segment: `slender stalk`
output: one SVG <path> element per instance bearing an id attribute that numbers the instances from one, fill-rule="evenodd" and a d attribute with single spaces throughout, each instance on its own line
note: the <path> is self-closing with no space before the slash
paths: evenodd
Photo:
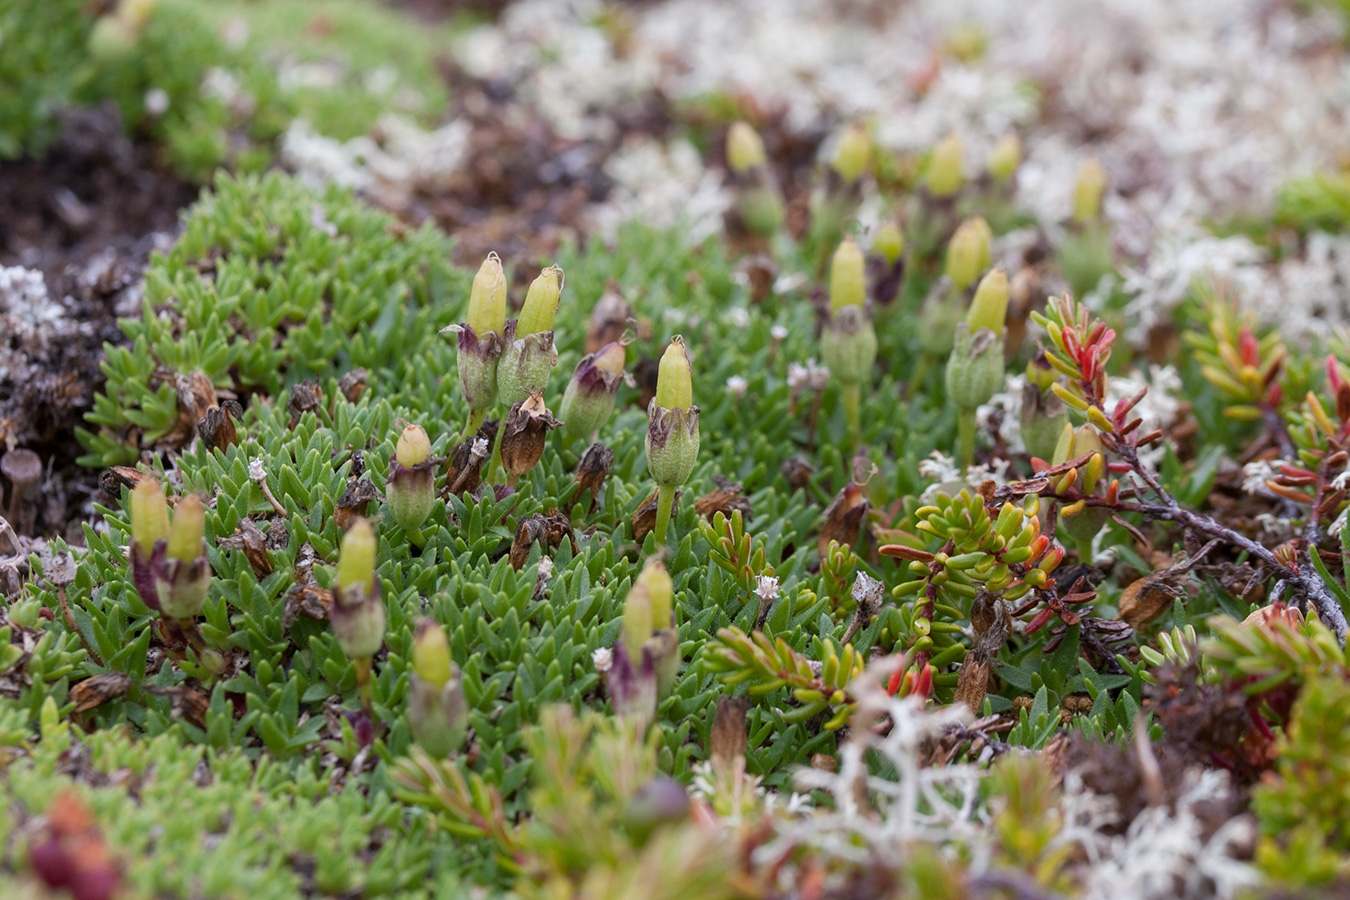
<path id="1" fill-rule="evenodd" d="M 848 382 L 841 385 L 841 395 L 844 406 L 849 435 L 849 445 L 852 452 L 856 452 L 861 445 L 861 419 L 860 415 L 861 393 L 861 382 Z"/>
<path id="2" fill-rule="evenodd" d="M 505 427 L 505 421 L 500 421 L 494 441 L 492 454 L 485 474 L 482 480 L 486 483 L 491 484 L 495 483 L 498 471 L 502 467 L 501 448 Z"/>
<path id="3" fill-rule="evenodd" d="M 487 412 L 486 408 L 477 408 L 471 410 L 462 439 L 467 439 L 471 437 L 476 433 L 483 423 Z"/>
<path id="4" fill-rule="evenodd" d="M 655 527 L 655 536 L 657 544 L 665 544 L 667 528 L 671 516 L 676 490 L 676 486 L 658 485 L 657 512 Z"/>
<path id="5" fill-rule="evenodd" d="M 373 688 L 371 676 L 372 668 L 372 659 L 368 657 L 361 657 L 354 661 L 358 693 L 365 713 L 373 718 Z"/>
<path id="6" fill-rule="evenodd" d="M 958 414 L 960 464 L 963 472 L 973 464 L 977 422 L 975 410 L 959 409 Z"/>

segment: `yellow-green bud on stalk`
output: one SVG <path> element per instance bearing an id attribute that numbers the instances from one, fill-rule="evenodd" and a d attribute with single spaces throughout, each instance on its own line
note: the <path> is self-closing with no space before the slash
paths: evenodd
<path id="1" fill-rule="evenodd" d="M 746 175 L 754 169 L 767 164 L 767 154 L 762 140 L 753 127 L 744 121 L 736 121 L 728 131 L 726 145 L 727 162 L 730 169 L 735 175 Z"/>
<path id="2" fill-rule="evenodd" d="M 615 406 L 615 396 L 621 382 L 632 379 L 625 374 L 626 352 L 624 343 L 616 341 L 608 344 L 595 353 L 586 355 L 578 364 L 565 390 L 559 410 L 565 426 L 565 434 L 570 438 L 582 438 L 591 436 L 608 420 Z"/>
<path id="3" fill-rule="evenodd" d="M 1103 199 L 1108 182 L 1106 172 L 1098 160 L 1091 158 L 1081 164 L 1074 186 L 1073 217 L 1076 228 L 1072 229 L 1060 247 L 1059 260 L 1061 269 L 1074 294 L 1081 296 L 1093 290 L 1114 267 L 1114 251 L 1109 230 L 1101 215 Z"/>
<path id="4" fill-rule="evenodd" d="M 1024 387 L 1019 421 L 1023 443 L 1029 455 L 1048 461 L 1053 458 L 1063 428 L 1066 423 L 1067 409 L 1061 400 L 1051 389 L 1055 381 L 1055 371 L 1045 357 L 1044 352 L 1039 352 L 1028 364 L 1026 371 L 1027 381 Z"/>
<path id="5" fill-rule="evenodd" d="M 433 758 L 444 758 L 462 747 L 467 732 L 468 710 L 460 671 L 451 658 L 449 644 L 443 627 L 431 619 L 424 619 L 416 626 L 413 643 L 413 670 L 410 676 L 408 698 L 408 719 L 414 740 Z"/>
<path id="6" fill-rule="evenodd" d="M 887 222 L 879 228 L 872 244 L 872 251 L 880 256 L 889 264 L 894 264 L 899 260 L 904 251 L 905 241 L 903 233 L 899 226 L 892 222 Z"/>
<path id="7" fill-rule="evenodd" d="M 358 519 L 347 532 L 341 544 L 334 594 L 334 602 L 330 610 L 330 620 L 335 637 L 347 656 L 355 662 L 373 656 L 384 642 L 385 612 L 375 571 L 377 540 L 371 525 L 364 519 Z"/>
<path id="8" fill-rule="evenodd" d="M 640 592 L 648 598 L 650 634 L 642 643 L 643 650 L 653 661 L 657 682 L 658 701 L 669 695 L 676 677 L 681 656 L 678 638 L 673 619 L 673 582 L 665 567 L 658 558 L 649 558 L 633 587 L 633 592 Z"/>
<path id="9" fill-rule="evenodd" d="M 506 323 L 506 282 L 500 259 L 492 252 L 481 266 L 473 281 L 466 320 L 463 324 L 448 326 L 441 333 L 458 333 L 458 368 L 463 392 L 472 412 L 467 433 L 473 433 L 481 423 L 487 408 L 496 402 L 498 390 L 497 376 L 498 362 L 504 348 L 504 334 Z"/>
<path id="10" fill-rule="evenodd" d="M 962 466 L 969 466 L 973 459 L 974 448 L 975 410 L 988 401 L 1004 383 L 1004 328 L 1009 295 L 1008 279 L 1002 269 L 995 269 L 987 274 L 982 280 L 966 319 L 957 326 L 954 346 L 947 365 L 946 386 L 948 396 L 958 408 Z"/>
<path id="11" fill-rule="evenodd" d="M 987 162 L 987 168 L 993 178 L 1000 183 L 1006 182 L 1012 178 L 1022 161 L 1022 147 L 1019 137 L 1015 134 L 1009 134 L 1000 140 L 990 152 Z"/>
<path id="12" fill-rule="evenodd" d="M 635 583 L 644 587 L 651 601 L 651 609 L 652 627 L 657 630 L 669 628 L 673 626 L 673 582 L 664 564 L 658 559 L 653 557 L 648 560 Z"/>
<path id="13" fill-rule="evenodd" d="M 922 182 L 929 193 L 935 197 L 949 197 L 959 192 L 965 183 L 964 167 L 964 149 L 960 138 L 952 133 L 940 141 L 932 150 Z"/>
<path id="14" fill-rule="evenodd" d="M 919 344 L 926 357 L 944 360 L 950 353 L 954 344 L 955 331 L 964 314 L 964 298 L 961 290 L 956 288 L 951 278 L 943 277 L 936 282 L 925 299 L 920 309 L 918 329 Z"/>
<path id="15" fill-rule="evenodd" d="M 999 334 L 1004 327 L 1010 294 L 1008 278 L 1002 267 L 988 272 L 978 286 L 975 297 L 966 318 L 967 324 L 973 333 L 981 329 L 988 329 Z"/>
<path id="16" fill-rule="evenodd" d="M 170 525 L 167 502 L 158 482 L 150 477 L 138 483 L 132 492 L 130 502 L 132 537 L 130 560 L 133 584 L 144 603 L 168 620 L 180 624 L 191 620 L 200 613 L 209 589 L 211 570 L 203 540 L 204 512 L 199 499 L 192 493 L 180 500 Z M 200 638 L 194 627 L 189 626 L 181 637 L 189 639 L 196 648 Z"/>
<path id="17" fill-rule="evenodd" d="M 1080 165 L 1074 188 L 1073 211 L 1074 220 L 1078 223 L 1085 224 L 1099 218 L 1103 196 L 1107 186 L 1107 177 L 1104 167 L 1096 158 L 1089 158 Z"/>
<path id="18" fill-rule="evenodd" d="M 555 265 L 544 269 L 530 286 L 521 314 L 517 320 L 507 323 L 504 338 L 504 349 L 497 368 L 499 399 L 508 406 L 523 401 L 530 392 L 543 392 L 557 358 L 553 325 L 563 285 L 563 271 Z"/>
<path id="19" fill-rule="evenodd" d="M 645 444 L 649 470 L 658 487 L 658 507 L 655 531 L 656 542 L 664 542 L 676 487 L 687 481 L 696 463 L 699 446 L 699 410 L 692 401 L 692 367 L 681 336 L 675 335 L 659 363 L 657 388 L 648 410 L 649 422 Z"/>
<path id="20" fill-rule="evenodd" d="M 392 520 L 402 527 L 412 541 L 421 547 L 424 541 L 420 529 L 432 510 L 436 498 L 430 440 L 422 426 L 410 424 L 403 429 L 398 439 L 386 486 L 386 496 Z"/>
<path id="21" fill-rule="evenodd" d="M 133 539 L 144 554 L 148 555 L 152 552 L 157 541 L 166 540 L 169 534 L 169 515 L 167 502 L 158 481 L 152 478 L 147 478 L 138 482 L 130 496 L 130 514 Z"/>
<path id="22" fill-rule="evenodd" d="M 834 169 L 845 182 L 855 182 L 865 172 L 871 161 L 872 151 L 872 143 L 866 127 L 861 124 L 853 124 L 841 138 L 832 164 Z"/>
<path id="23" fill-rule="evenodd" d="M 821 348 L 822 358 L 832 375 L 840 381 L 843 389 L 843 400 L 852 442 L 856 446 L 860 438 L 860 404 L 861 386 L 876 360 L 877 341 L 872 322 L 865 305 L 865 261 L 861 250 L 851 238 L 846 238 L 835 252 L 831 266 L 830 290 L 831 314 L 821 333 Z"/>
<path id="24" fill-rule="evenodd" d="M 767 155 L 761 138 L 749 124 L 738 120 L 728 131 L 726 143 L 726 156 L 737 198 L 737 212 L 746 229 L 753 233 L 767 237 L 773 235 L 781 225 L 784 217 L 781 194 L 769 168 Z"/>
<path id="25" fill-rule="evenodd" d="M 1079 484 L 1085 494 L 1096 494 L 1100 479 L 1095 474 L 1105 470 L 1104 449 L 1100 436 L 1095 428 L 1087 424 L 1075 428 L 1066 421 L 1052 461 L 1056 465 L 1088 455 L 1093 455 L 1080 469 Z M 1109 520 L 1110 512 L 1106 507 L 1081 505 L 1074 503 L 1061 508 L 1059 522 L 1066 532 L 1077 544 L 1080 561 L 1089 564 L 1092 558 L 1092 542 Z"/>
<path id="26" fill-rule="evenodd" d="M 622 648 L 635 667 L 641 663 L 641 654 L 643 646 L 654 630 L 652 600 L 649 590 L 640 580 L 633 584 L 625 599 L 623 617 L 623 635 Z"/>
<path id="27" fill-rule="evenodd" d="M 945 273 L 957 288 L 964 290 L 985 272 L 991 260 L 990 233 L 987 223 L 980 217 L 964 221 L 957 229 L 948 244 Z"/>

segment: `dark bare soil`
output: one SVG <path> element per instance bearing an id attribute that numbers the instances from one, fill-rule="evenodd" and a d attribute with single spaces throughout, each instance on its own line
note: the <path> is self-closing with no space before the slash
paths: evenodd
<path id="1" fill-rule="evenodd" d="M 138 311 L 141 276 L 152 250 L 168 247 L 177 228 L 179 211 L 196 197 L 197 189 L 167 173 L 156 163 L 151 147 L 125 137 L 115 108 L 65 112 L 60 139 L 40 158 L 0 163 L 0 266 L 22 266 L 43 272 L 49 297 L 63 308 L 63 321 L 41 340 L 22 343 L 19 334 L 0 334 L 0 352 L 10 360 L 7 373 L 0 369 L 0 450 L 23 448 L 38 453 L 46 473 L 41 491 L 30 489 L 14 525 L 25 536 L 77 533 L 99 474 L 74 465 L 81 451 L 73 432 L 104 381 L 99 365 L 104 343 L 122 341 L 116 317 Z M 12 486 L 5 484 L 7 507 Z"/>

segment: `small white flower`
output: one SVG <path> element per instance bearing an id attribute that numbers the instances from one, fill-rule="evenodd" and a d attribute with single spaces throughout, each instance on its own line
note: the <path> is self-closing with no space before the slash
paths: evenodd
<path id="1" fill-rule="evenodd" d="M 808 359 L 805 367 L 807 385 L 814 390 L 824 390 L 829 384 L 830 371 L 825 365 L 816 363 L 815 359 Z"/>
<path id="2" fill-rule="evenodd" d="M 788 330 L 786 326 L 779 324 L 771 326 L 770 333 L 771 338 L 776 342 L 782 342 L 788 335 Z"/>
<path id="3" fill-rule="evenodd" d="M 170 103 L 170 98 L 167 92 L 160 88 L 152 88 L 146 92 L 143 103 L 146 115 L 151 118 L 157 118 L 163 115 L 168 110 Z"/>
<path id="4" fill-rule="evenodd" d="M 1244 492 L 1255 495 L 1264 495 L 1268 493 L 1266 485 L 1267 480 L 1274 478 L 1276 473 L 1270 462 L 1265 460 L 1258 460 L 1247 463 L 1243 468 L 1243 480 L 1242 487 Z"/>
<path id="5" fill-rule="evenodd" d="M 780 579 L 775 576 L 768 576 L 760 575 L 757 580 L 757 586 L 755 590 L 756 595 L 766 603 L 770 603 L 778 598 L 780 591 Z"/>
<path id="6" fill-rule="evenodd" d="M 547 582 L 552 576 L 554 569 L 554 564 L 551 558 L 546 557 L 542 557 L 539 562 L 537 570 L 537 577 L 542 582 Z"/>
<path id="7" fill-rule="evenodd" d="M 611 649 L 602 647 L 592 652 L 592 659 L 594 667 L 597 673 L 604 674 L 611 670 L 613 663 L 613 655 Z"/>
<path id="8" fill-rule="evenodd" d="M 792 362 L 788 364 L 787 379 L 787 383 L 790 390 L 794 395 L 807 385 L 808 378 L 808 372 L 806 367 L 796 362 Z"/>
<path id="9" fill-rule="evenodd" d="M 1335 477 L 1331 483 L 1332 487 L 1337 490 L 1346 488 L 1350 481 L 1350 466 L 1346 466 L 1348 467 Z"/>
<path id="10" fill-rule="evenodd" d="M 727 392 L 738 398 L 743 397 L 747 389 L 748 385 L 747 379 L 739 375 L 735 375 L 728 378 L 726 384 L 726 388 Z"/>
<path id="11" fill-rule="evenodd" d="M 484 438 L 476 437 L 471 445 L 470 452 L 471 456 L 477 459 L 487 458 L 488 452 L 488 441 Z"/>
<path id="12" fill-rule="evenodd" d="M 748 327 L 751 321 L 750 312 L 743 307 L 730 307 L 725 313 L 726 322 L 733 327 L 742 329 Z"/>
<path id="13" fill-rule="evenodd" d="M 250 461 L 248 469 L 250 478 L 255 482 L 259 482 L 266 479 L 266 473 L 263 461 L 261 457 L 257 457 Z"/>

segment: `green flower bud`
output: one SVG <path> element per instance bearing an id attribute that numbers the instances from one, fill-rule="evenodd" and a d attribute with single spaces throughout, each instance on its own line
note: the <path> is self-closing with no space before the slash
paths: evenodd
<path id="1" fill-rule="evenodd" d="M 1044 351 L 1040 351 L 1028 362 L 1025 373 L 1028 381 L 1043 391 L 1049 391 L 1056 380 L 1056 371 L 1046 357 Z"/>
<path id="2" fill-rule="evenodd" d="M 967 316 L 966 321 L 973 333 L 984 327 L 999 335 L 1004 329 L 1010 293 L 1008 279 L 1003 269 L 997 268 L 987 273 L 981 281 Z"/>
<path id="3" fill-rule="evenodd" d="M 169 533 L 169 513 L 166 500 L 158 481 L 152 478 L 145 478 L 137 483 L 130 496 L 130 519 L 133 539 L 142 552 L 148 555 L 152 552 L 155 542 L 168 539 Z"/>
<path id="4" fill-rule="evenodd" d="M 351 660 L 370 658 L 378 651 L 383 641 L 385 614 L 375 570 L 377 543 L 373 529 L 365 519 L 358 519 L 347 532 L 341 545 L 333 603 L 329 613 L 331 626 L 338 643 Z"/>
<path id="5" fill-rule="evenodd" d="M 947 394 L 960 409 L 971 411 L 990 400 L 1005 381 L 1003 337 L 986 327 L 973 332 L 968 322 L 963 321 L 957 325 L 953 350 L 948 359 L 946 374 Z"/>
<path id="6" fill-rule="evenodd" d="M 692 368 L 681 337 L 677 335 L 672 340 L 660 361 L 657 389 L 648 409 L 649 422 L 646 443 L 649 470 L 658 485 L 669 487 L 684 484 L 696 464 L 699 445 L 699 410 L 692 402 Z"/>
<path id="7" fill-rule="evenodd" d="M 945 357 L 950 354 L 954 345 L 956 327 L 963 317 L 963 298 L 960 292 L 952 286 L 950 279 L 939 280 L 926 298 L 920 310 L 917 332 L 921 350 L 932 357 Z"/>
<path id="8" fill-rule="evenodd" d="M 168 505 L 158 482 L 151 477 L 138 482 L 131 494 L 130 503 L 132 538 L 130 549 L 130 566 L 134 588 L 147 606 L 171 620 L 189 619 L 200 613 L 209 589 L 211 570 L 203 542 L 204 513 L 200 500 L 192 493 L 181 499 L 170 526 Z"/>
<path id="9" fill-rule="evenodd" d="M 905 248 L 905 241 L 903 233 L 899 226 L 892 222 L 887 222 L 879 228 L 872 244 L 872 251 L 883 257 L 888 264 L 893 264 L 899 259 Z"/>
<path id="10" fill-rule="evenodd" d="M 437 688 L 444 686 L 452 677 L 454 666 L 446 633 L 443 627 L 433 619 L 425 618 L 418 623 L 415 630 L 412 651 L 413 672 L 420 679 Z"/>
<path id="11" fill-rule="evenodd" d="M 533 282 L 528 290 L 525 302 L 517 324 L 516 333 L 518 337 L 541 332 L 552 331 L 564 281 L 563 270 L 555 265 L 543 269 Z"/>
<path id="12" fill-rule="evenodd" d="M 845 306 L 863 306 L 865 301 L 865 260 L 862 251 L 852 238 L 845 238 L 840 244 L 832 259 L 829 295 L 832 313 L 836 313 Z"/>
<path id="13" fill-rule="evenodd" d="M 203 555 L 204 512 L 201 502 L 195 494 L 188 494 L 180 500 L 175 509 L 168 539 L 167 554 L 172 559 L 187 561 L 193 560 Z"/>
<path id="14" fill-rule="evenodd" d="M 636 584 L 642 585 L 646 590 L 651 601 L 653 627 L 658 630 L 671 627 L 673 623 L 672 613 L 673 609 L 673 582 L 663 563 L 654 557 L 648 560 L 638 578 Z"/>
<path id="15" fill-rule="evenodd" d="M 571 438 L 587 437 L 594 433 L 607 421 L 615 406 L 615 396 L 621 382 L 625 380 L 626 348 L 618 341 L 607 344 L 595 353 L 585 356 L 578 364 L 564 393 L 559 410 L 565 425 L 565 433 Z"/>
<path id="16" fill-rule="evenodd" d="M 500 261 L 493 252 L 487 258 L 474 278 L 471 290 L 468 313 L 465 324 L 447 326 L 441 333 L 458 333 L 458 370 L 465 398 L 472 409 L 484 409 L 496 403 L 498 391 L 497 374 L 499 361 L 505 346 L 504 342 L 506 299 L 506 284 Z"/>
<path id="17" fill-rule="evenodd" d="M 870 163 L 872 152 L 872 142 L 865 126 L 861 124 L 855 124 L 846 131 L 840 140 L 833 163 L 833 168 L 845 182 L 855 182 L 864 172 Z"/>
<path id="18" fill-rule="evenodd" d="M 1022 160 L 1022 147 L 1019 137 L 1015 134 L 1009 134 L 1000 140 L 991 151 L 987 161 L 987 168 L 994 179 L 999 182 L 1006 182 L 1014 175 Z"/>
<path id="19" fill-rule="evenodd" d="M 947 197 L 956 194 L 964 186 L 965 178 L 963 170 L 964 160 L 964 150 L 960 138 L 952 133 L 939 142 L 932 150 L 923 179 L 923 183 L 929 193 L 936 197 Z"/>
<path id="20" fill-rule="evenodd" d="M 653 618 L 652 599 L 646 586 L 640 582 L 635 582 L 626 596 L 623 614 L 623 648 L 635 668 L 642 662 L 641 652 L 644 645 L 653 632 Z"/>
<path id="21" fill-rule="evenodd" d="M 423 619 L 416 627 L 413 646 L 413 671 L 409 681 L 408 702 L 408 721 L 414 740 L 433 758 L 445 758 L 463 746 L 467 731 L 468 707 L 464 693 L 461 673 L 450 657 L 449 645 L 443 628 L 433 620 Z"/>
<path id="22" fill-rule="evenodd" d="M 657 389 L 655 395 L 656 402 L 662 407 L 689 409 L 692 405 L 692 365 L 685 350 L 682 337 L 677 335 L 672 340 L 662 357 L 659 364 Z"/>
<path id="23" fill-rule="evenodd" d="M 390 473 L 386 485 L 386 495 L 392 519 L 411 535 L 415 535 L 435 505 L 434 467 L 430 457 L 431 444 L 425 431 L 419 425 L 411 424 L 404 428 L 397 441 L 395 457 L 390 466 Z"/>
<path id="24" fill-rule="evenodd" d="M 1073 213 L 1074 220 L 1082 225 L 1099 218 L 1103 196 L 1108 182 L 1105 170 L 1097 158 L 1088 158 L 1080 166 L 1074 188 Z"/>
<path id="25" fill-rule="evenodd" d="M 553 323 L 562 287 L 562 270 L 555 265 L 542 271 L 530 288 L 520 318 L 507 324 L 503 342 L 504 348 L 497 367 L 498 397 L 501 402 L 512 405 L 523 401 L 530 393 L 543 391 L 557 359 L 557 351 L 554 341 Z"/>
<path id="26" fill-rule="evenodd" d="M 1054 371 L 1041 353 L 1027 365 L 1027 382 L 1024 386 L 1019 421 L 1023 443 L 1029 455 L 1048 461 L 1053 459 L 1059 438 L 1066 422 L 1067 410 L 1062 401 L 1050 390 L 1049 385 L 1054 383 Z"/>
<path id="27" fill-rule="evenodd" d="M 761 138 L 752 126 L 743 121 L 736 121 L 729 129 L 726 141 L 726 154 L 728 165 L 732 172 L 738 175 L 744 175 L 755 169 L 767 164 L 767 155 Z"/>
<path id="28" fill-rule="evenodd" d="M 990 245 L 990 230 L 982 217 L 964 221 L 956 230 L 948 245 L 946 263 L 946 274 L 958 288 L 964 289 L 976 280 L 988 268 L 991 257 Z"/>
<path id="29" fill-rule="evenodd" d="M 877 345 L 874 328 L 865 307 L 864 256 L 852 238 L 846 238 L 840 245 L 832 260 L 830 285 L 831 315 L 822 332 L 821 339 L 822 358 L 832 374 L 844 384 L 856 384 L 865 379 L 875 361 Z"/>
<path id="30" fill-rule="evenodd" d="M 485 259 L 473 280 L 466 323 L 481 337 L 489 333 L 501 334 L 504 330 L 506 318 L 507 287 L 500 259 L 494 251 Z"/>

